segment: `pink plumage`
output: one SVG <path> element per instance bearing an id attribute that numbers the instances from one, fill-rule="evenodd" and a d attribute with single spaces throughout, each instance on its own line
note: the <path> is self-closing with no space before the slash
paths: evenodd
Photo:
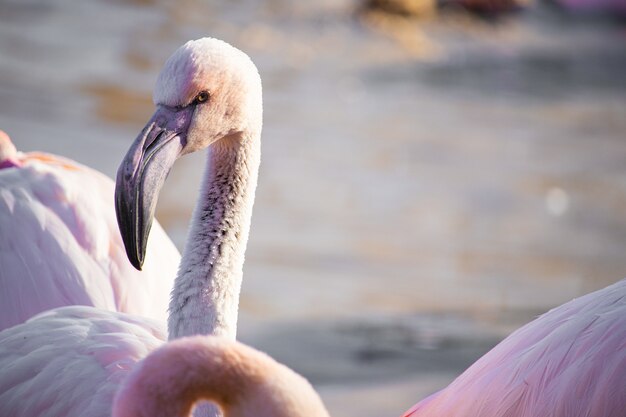
<path id="1" fill-rule="evenodd" d="M 0 417 L 87 417 L 109 417 L 113 397 L 121 383 L 140 360 L 166 340 L 166 333 L 162 324 L 145 318 L 82 306 L 60 308 L 44 313 L 24 323 L 0 332 Z"/>
<path id="2" fill-rule="evenodd" d="M 626 279 L 608 287 L 569 302 L 552 310 L 516 331 L 476 362 L 447 387 L 418 403 L 406 413 L 403 417 L 439 417 L 443 416 L 466 417 L 535 417 L 539 416 L 562 417 L 624 417 L 626 413 Z"/>
<path id="3" fill-rule="evenodd" d="M 143 272 L 136 271 L 128 262 L 116 221 L 113 203 L 114 183 L 103 174 L 70 160 L 49 154 L 17 152 L 7 135 L 3 134 L 0 139 L 0 248 L 0 330 L 21 323 L 38 313 L 57 307 L 72 305 L 85 305 L 110 310 L 142 315 L 165 322 L 167 316 L 166 308 L 180 258 L 179 253 L 160 226 L 155 224 L 150 240 L 148 261 Z"/>
<path id="4" fill-rule="evenodd" d="M 17 166 L 17 152 L 15 147 L 11 141 L 9 137 L 4 131 L 0 130 L 0 169 L 15 166 Z"/>
<path id="5" fill-rule="evenodd" d="M 306 379 L 262 352 L 233 340 L 212 336 L 192 336 L 170 342 L 153 352 L 135 367 L 116 393 L 111 417 L 190 417 L 194 405 L 201 400 L 209 400 L 219 405 L 225 417 L 329 417 L 327 410 L 316 392 Z"/>

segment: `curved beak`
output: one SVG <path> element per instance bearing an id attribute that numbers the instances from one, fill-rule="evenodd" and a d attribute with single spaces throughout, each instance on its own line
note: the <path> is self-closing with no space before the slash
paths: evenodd
<path id="1" fill-rule="evenodd" d="M 115 191 L 115 206 L 118 224 L 129 260 L 136 269 L 141 270 L 145 257 L 148 238 L 154 216 L 159 193 L 176 159 L 181 155 L 186 143 L 187 131 L 193 115 L 193 105 L 181 109 L 159 106 L 146 126 L 130 147 L 118 170 Z"/>

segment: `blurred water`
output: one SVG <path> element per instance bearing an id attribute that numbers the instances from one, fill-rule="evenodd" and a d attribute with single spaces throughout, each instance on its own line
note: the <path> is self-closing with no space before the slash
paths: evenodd
<path id="1" fill-rule="evenodd" d="M 329 323 L 340 318 L 352 329 L 363 325 L 386 329 L 391 322 L 427 317 L 435 338 L 459 334 L 459 325 L 490 330 L 474 334 L 481 347 L 464 355 L 458 370 L 512 328 L 541 311 L 626 276 L 626 31 L 623 23 L 572 18 L 543 5 L 509 19 L 487 22 L 456 14 L 420 24 L 355 18 L 353 1 L 296 2 L 291 0 L 214 2 L 149 0 L 73 2 L 66 0 L 0 0 L 0 127 L 10 133 L 20 150 L 43 150 L 65 155 L 112 175 L 125 150 L 153 111 L 149 93 L 161 64 L 185 40 L 209 35 L 225 39 L 252 55 L 264 80 L 265 117 L 262 167 L 246 264 L 241 307 L 242 337 L 281 355 L 280 342 L 268 336 L 279 321 L 286 326 L 280 337 L 303 340 L 299 356 L 289 363 L 305 370 L 317 361 L 313 346 L 297 330 L 325 341 L 343 352 L 351 349 Z M 158 216 L 181 248 L 204 161 L 201 154 L 181 161 L 170 177 L 160 202 Z M 351 415 L 340 398 L 353 398 L 342 388 L 324 394 L 345 415 Z M 425 382 L 424 394 L 456 373 L 448 368 Z M 391 400 L 368 409 L 398 413 L 403 409 Z M 324 332 L 296 322 L 319 319 Z M 370 374 L 349 373 L 352 379 L 362 381 Z M 452 344 L 462 349 L 468 342 L 463 339 Z M 337 381 L 330 374 L 317 382 Z"/>

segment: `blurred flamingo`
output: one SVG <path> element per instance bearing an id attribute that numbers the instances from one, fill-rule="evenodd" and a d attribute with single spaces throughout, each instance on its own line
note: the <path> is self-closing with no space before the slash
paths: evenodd
<path id="1" fill-rule="evenodd" d="M 626 16 L 626 0 L 555 0 L 557 4 L 569 11 L 578 14 L 583 14 L 587 13 L 591 14 L 600 13 L 612 13 L 618 16 Z"/>
<path id="2" fill-rule="evenodd" d="M 132 268 L 125 256 L 123 244 L 116 222 L 113 203 L 114 183 L 103 174 L 70 160 L 50 154 L 18 152 L 6 133 L 0 131 L 0 237 L 0 330 L 25 321 L 38 313 L 57 307 L 72 305 L 83 305 L 141 315 L 166 322 L 169 295 L 180 259 L 179 253 L 158 223 L 151 238 L 148 250 L 152 259 L 142 273 Z"/>
<path id="3" fill-rule="evenodd" d="M 140 363 L 126 380 L 115 396 L 112 417 L 188 417 L 197 399 L 215 401 L 223 411 L 225 417 L 328 417 L 328 413 L 319 396 L 305 378 L 261 352 L 241 343 L 213 336 L 193 336 L 170 342 L 153 352 Z"/>
<path id="4" fill-rule="evenodd" d="M 245 250 L 247 242 L 260 160 L 260 136 L 262 124 L 262 102 L 260 77 L 252 61 L 242 52 L 219 40 L 204 38 L 184 45 L 169 58 L 159 76 L 154 93 L 157 110 L 129 150 L 119 169 L 115 196 L 118 220 L 129 258 L 137 266 L 141 266 L 146 254 L 146 244 L 159 190 L 175 160 L 182 155 L 208 147 L 208 163 L 180 268 L 174 286 L 169 312 L 169 335 L 170 339 L 193 334 L 215 334 L 234 340 Z M 165 331 L 159 323 L 146 318 L 88 307 L 76 306 L 53 309 L 0 333 L 0 416 L 25 417 L 109 417 L 114 393 L 137 361 L 166 340 Z M 195 414 L 216 414 L 216 409 L 206 407 Z"/>
<path id="5" fill-rule="evenodd" d="M 626 279 L 613 285 L 571 301 L 548 312 L 514 332 L 481 358 L 445 388 L 413 406 L 403 417 L 477 416 L 488 417 L 533 417 L 540 416 L 563 417 L 624 417 L 626 410 Z"/>
<path id="6" fill-rule="evenodd" d="M 423 400 L 406 413 L 404 417 L 496 417 L 623 417 L 626 409 L 626 279 L 618 283 L 555 308 L 512 334 L 484 356 L 445 389 Z M 318 396 L 306 380 L 262 353 L 238 343 L 217 338 L 196 336 L 168 343 L 151 354 L 136 367 L 116 394 L 112 417 L 187 417 L 198 400 L 211 400 L 219 405 L 226 417 L 327 417 L 328 413 Z"/>

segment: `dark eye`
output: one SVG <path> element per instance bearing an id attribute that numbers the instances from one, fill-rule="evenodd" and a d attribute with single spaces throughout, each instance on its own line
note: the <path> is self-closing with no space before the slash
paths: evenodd
<path id="1" fill-rule="evenodd" d="M 201 92 L 197 94 L 193 101 L 194 105 L 195 104 L 203 103 L 209 100 L 210 96 L 208 92 L 206 91 L 201 91 Z"/>

